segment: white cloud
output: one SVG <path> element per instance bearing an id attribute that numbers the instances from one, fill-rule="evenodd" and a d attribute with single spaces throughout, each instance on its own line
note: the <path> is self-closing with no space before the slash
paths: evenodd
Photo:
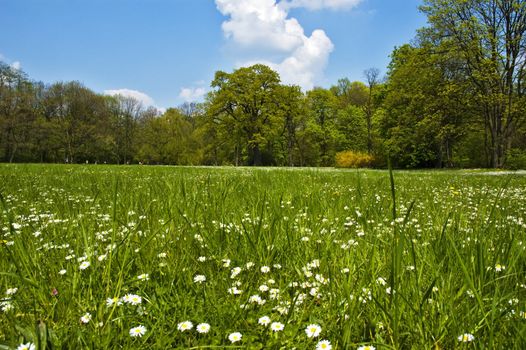
<path id="1" fill-rule="evenodd" d="M 321 80 L 330 55 L 335 47 L 324 31 L 320 29 L 314 30 L 310 36 L 306 35 L 303 28 L 297 19 L 289 17 L 289 9 L 296 7 L 305 7 L 313 10 L 322 8 L 339 9 L 347 9 L 357 5 L 362 0 L 284 0 L 280 2 L 273 0 L 215 0 L 218 9 L 223 15 L 229 17 L 221 26 L 226 37 L 243 49 L 259 52 L 258 56 L 248 62 L 243 63 L 242 67 L 255 63 L 263 63 L 278 71 L 284 83 L 300 85 L 303 89 L 311 89 L 315 83 Z M 275 59 L 276 54 L 280 54 L 282 59 Z M 270 61 L 268 57 L 275 57 Z"/>
<path id="2" fill-rule="evenodd" d="M 21 63 L 18 61 L 13 62 L 10 66 L 14 69 L 17 70 L 19 70 L 21 69 Z"/>
<path id="3" fill-rule="evenodd" d="M 131 97 L 142 103 L 145 106 L 152 106 L 156 107 L 154 101 L 151 97 L 144 93 L 136 90 L 126 89 L 117 89 L 113 90 L 105 90 L 104 93 L 105 95 L 114 96 L 121 95 L 119 96 L 127 97 Z"/>
<path id="4" fill-rule="evenodd" d="M 205 88 L 182 88 L 180 92 L 179 97 L 181 99 L 185 102 L 195 102 L 201 100 L 203 97 L 207 92 Z"/>
<path id="5" fill-rule="evenodd" d="M 294 8 L 304 7 L 311 10 L 317 10 L 326 8 L 334 10 L 345 10 L 350 9 L 358 5 L 363 0 L 284 0 L 280 2 L 280 6 L 285 9 Z"/>
<path id="6" fill-rule="evenodd" d="M 230 18 L 222 24 L 222 28 L 227 38 L 232 39 L 235 43 L 247 48 L 267 49 L 288 52 L 295 49 L 302 44 L 304 33 L 303 29 L 296 19 L 292 18 L 287 18 L 288 14 L 286 10 L 278 6 L 274 0 L 216 0 L 217 7 L 222 14 Z"/>

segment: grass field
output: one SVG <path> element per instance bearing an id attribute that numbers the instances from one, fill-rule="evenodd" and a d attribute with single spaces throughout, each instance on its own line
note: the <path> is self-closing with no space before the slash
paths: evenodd
<path id="1" fill-rule="evenodd" d="M 144 167 L 37 165 L 0 165 L 0 310 L 0 349 L 89 349 L 197 349 L 216 348 L 289 349 L 526 349 L 526 176 L 516 175 L 495 176 L 478 172 L 440 171 L 394 172 L 394 187 L 388 171 L 356 171 L 348 170 Z"/>

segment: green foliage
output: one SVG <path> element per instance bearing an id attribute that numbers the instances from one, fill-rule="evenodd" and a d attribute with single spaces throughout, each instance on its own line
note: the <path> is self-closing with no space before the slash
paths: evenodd
<path id="1" fill-rule="evenodd" d="M 367 168 L 373 166 L 375 160 L 373 156 L 366 153 L 349 150 L 347 151 L 340 152 L 336 154 L 336 167 L 341 168 Z"/>
<path id="2" fill-rule="evenodd" d="M 518 149 L 512 149 L 508 151 L 507 156 L 507 161 L 506 163 L 508 168 L 511 169 L 516 170 L 520 169 L 522 170 L 526 170 L 526 151 Z"/>

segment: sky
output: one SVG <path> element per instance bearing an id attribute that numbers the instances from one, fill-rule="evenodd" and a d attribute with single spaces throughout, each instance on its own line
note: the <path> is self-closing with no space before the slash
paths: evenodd
<path id="1" fill-rule="evenodd" d="M 395 47 L 408 43 L 414 38 L 417 29 L 426 25 L 426 18 L 417 10 L 422 0 L 0 0 L 0 60 L 27 73 L 30 78 L 48 83 L 77 80 L 98 93 L 132 96 L 149 105 L 162 109 L 177 106 L 185 102 L 200 101 L 209 90 L 216 70 L 231 72 L 237 68 L 257 63 L 267 64 L 279 73 L 283 83 L 300 85 L 305 91 L 317 86 L 328 88 L 337 83 L 339 78 L 364 81 L 363 70 L 375 67 L 385 74 L 390 60 L 389 56 Z"/>

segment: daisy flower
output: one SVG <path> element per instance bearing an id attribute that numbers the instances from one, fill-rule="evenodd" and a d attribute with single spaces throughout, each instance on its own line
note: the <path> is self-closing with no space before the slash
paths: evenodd
<path id="1" fill-rule="evenodd" d="M 282 323 L 278 322 L 273 322 L 270 327 L 272 331 L 276 332 L 281 331 L 284 329 L 284 325 Z"/>
<path id="2" fill-rule="evenodd" d="M 267 326 L 271 321 L 269 317 L 268 316 L 264 316 L 260 318 L 259 317 L 258 324 L 265 326 Z"/>
<path id="3" fill-rule="evenodd" d="M 139 326 L 131 328 L 129 332 L 130 336 L 135 337 L 142 337 L 146 332 L 147 330 L 145 326 L 139 325 Z"/>
<path id="4" fill-rule="evenodd" d="M 118 297 L 115 297 L 111 298 L 107 298 L 106 301 L 106 306 L 109 307 L 110 307 L 116 304 L 117 306 L 122 305 L 122 301 L 120 301 Z"/>
<path id="5" fill-rule="evenodd" d="M 90 262 L 88 261 L 84 261 L 80 264 L 79 268 L 80 270 L 84 270 L 88 268 L 90 266 Z"/>
<path id="6" fill-rule="evenodd" d="M 375 350 L 377 349 L 373 346 L 366 345 L 368 346 L 361 346 L 356 350 Z"/>
<path id="7" fill-rule="evenodd" d="M 193 280 L 195 284 L 196 283 L 202 283 L 206 281 L 206 276 L 202 275 L 196 275 Z"/>
<path id="8" fill-rule="evenodd" d="M 311 324 L 306 327 L 305 331 L 307 335 L 307 337 L 312 338 L 318 337 L 321 331 L 322 330 L 320 326 L 316 324 Z"/>
<path id="9" fill-rule="evenodd" d="M 92 317 L 93 316 L 89 313 L 85 313 L 80 319 L 81 322 L 85 324 L 89 323 Z"/>
<path id="10" fill-rule="evenodd" d="M 316 350 L 331 350 L 332 348 L 332 344 L 331 346 L 330 341 L 326 340 L 322 340 L 316 344 Z"/>
<path id="11" fill-rule="evenodd" d="M 241 341 L 242 335 L 242 334 L 238 332 L 233 332 L 235 333 L 231 333 L 228 337 L 229 340 L 233 343 L 240 341 Z"/>
<path id="12" fill-rule="evenodd" d="M 20 344 L 17 348 L 17 350 L 35 350 L 36 348 L 34 344 L 30 342 L 24 344 Z"/>
<path id="13" fill-rule="evenodd" d="M 139 279 L 137 280 L 141 280 L 148 281 L 150 279 L 149 276 L 149 274 L 145 273 L 142 274 L 137 277 Z"/>
<path id="14" fill-rule="evenodd" d="M 207 323 L 201 323 L 196 326 L 196 328 L 197 332 L 202 334 L 207 333 L 208 333 L 210 329 L 210 325 Z"/>
<path id="15" fill-rule="evenodd" d="M 126 294 L 122 299 L 124 302 L 136 306 L 134 305 L 138 305 L 142 303 L 142 299 L 140 296 L 133 294 Z"/>
<path id="16" fill-rule="evenodd" d="M 179 331 L 183 332 L 187 330 L 191 330 L 193 327 L 193 323 L 190 321 L 186 321 L 179 323 L 177 327 Z"/>
<path id="17" fill-rule="evenodd" d="M 8 288 L 6 292 L 6 295 L 14 295 L 18 290 L 18 288 Z"/>
<path id="18" fill-rule="evenodd" d="M 262 266 L 260 269 L 261 273 L 265 274 L 270 272 L 270 267 L 266 266 Z"/>
<path id="19" fill-rule="evenodd" d="M 475 338 L 472 334 L 468 333 L 464 333 L 466 334 L 461 335 L 456 339 L 461 342 L 470 342 L 474 340 Z"/>

